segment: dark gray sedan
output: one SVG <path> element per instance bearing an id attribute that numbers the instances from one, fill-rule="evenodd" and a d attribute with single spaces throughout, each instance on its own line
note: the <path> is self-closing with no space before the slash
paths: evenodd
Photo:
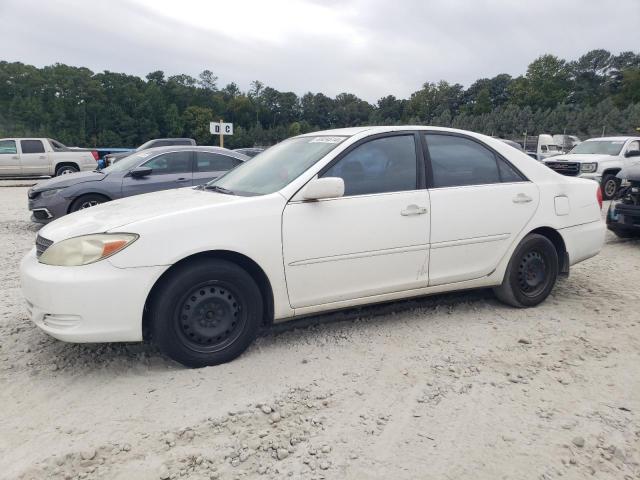
<path id="1" fill-rule="evenodd" d="M 218 147 L 192 146 L 172 146 L 153 148 L 135 153 L 100 171 L 83 172 L 57 177 L 38 183 L 28 191 L 29 208 L 32 212 L 32 221 L 39 223 L 47 223 L 66 214 L 112 200 L 144 193 L 203 184 L 224 174 L 250 158 L 242 154 Z"/>

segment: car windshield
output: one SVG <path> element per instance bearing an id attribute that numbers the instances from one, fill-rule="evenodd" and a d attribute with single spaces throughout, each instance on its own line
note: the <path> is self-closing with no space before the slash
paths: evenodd
<path id="1" fill-rule="evenodd" d="M 617 155 L 619 154 L 625 142 L 624 140 L 611 140 L 607 141 L 603 140 L 597 140 L 595 141 L 585 141 L 575 147 L 571 150 L 571 154 L 594 154 Z"/>
<path id="2" fill-rule="evenodd" d="M 268 149 L 219 178 L 209 183 L 207 187 L 231 192 L 240 195 L 263 195 L 273 193 L 283 188 L 309 168 L 348 137 L 341 136 L 305 136 L 286 140 Z"/>
<path id="3" fill-rule="evenodd" d="M 146 151 L 142 151 L 130 155 L 115 163 L 110 166 L 100 170 L 105 173 L 121 172 L 128 171 L 137 166 L 143 161 L 152 155 L 153 155 L 153 152 Z"/>

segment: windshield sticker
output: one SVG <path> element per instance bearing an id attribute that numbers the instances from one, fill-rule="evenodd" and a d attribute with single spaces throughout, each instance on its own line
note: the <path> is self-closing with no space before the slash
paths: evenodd
<path id="1" fill-rule="evenodd" d="M 611 141 L 611 144 L 618 145 L 620 145 L 624 143 L 624 141 Z"/>
<path id="2" fill-rule="evenodd" d="M 307 143 L 323 143 L 336 144 L 341 143 L 344 139 L 344 137 L 319 136 L 321 137 L 315 137 Z"/>

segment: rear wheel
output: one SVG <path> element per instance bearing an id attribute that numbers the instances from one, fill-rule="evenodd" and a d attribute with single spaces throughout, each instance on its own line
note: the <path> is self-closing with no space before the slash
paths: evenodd
<path id="1" fill-rule="evenodd" d="M 188 367 L 203 367 L 228 362 L 240 355 L 254 340 L 262 320 L 262 298 L 259 287 L 250 275 L 237 265 L 227 261 L 211 259 L 187 263 L 169 274 L 160 286 L 150 305 L 152 339 L 166 355 Z"/>
<path id="2" fill-rule="evenodd" d="M 102 195 L 96 194 L 87 194 L 79 197 L 72 203 L 70 209 L 69 208 L 70 213 L 95 206 L 105 202 L 109 201 L 109 199 Z"/>
<path id="3" fill-rule="evenodd" d="M 615 175 L 607 174 L 603 176 L 601 185 L 603 198 L 605 200 L 610 200 L 614 198 L 620 186 L 620 181 Z"/>
<path id="4" fill-rule="evenodd" d="M 494 289 L 496 296 L 503 302 L 516 307 L 529 307 L 537 305 L 547 298 L 554 286 L 558 275 L 559 267 L 558 255 L 554 245 L 547 237 L 537 234 L 530 234 L 525 237 L 515 251 L 509 263 L 502 285 Z"/>
<path id="5" fill-rule="evenodd" d="M 74 165 L 64 165 L 60 166 L 56 169 L 55 176 L 67 175 L 68 174 L 75 173 L 79 171 L 78 167 Z"/>

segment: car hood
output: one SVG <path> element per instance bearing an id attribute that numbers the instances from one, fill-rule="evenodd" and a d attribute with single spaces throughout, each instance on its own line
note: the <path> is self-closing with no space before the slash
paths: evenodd
<path id="1" fill-rule="evenodd" d="M 69 214 L 47 225 L 40 230 L 39 235 L 55 242 L 77 236 L 119 230 L 126 230 L 125 226 L 136 222 L 157 217 L 168 216 L 196 209 L 205 209 L 213 206 L 233 203 L 248 198 L 217 193 L 212 191 L 198 190 L 191 187 L 186 188 L 163 191 L 135 196 L 104 203 L 94 207 Z"/>
<path id="2" fill-rule="evenodd" d="M 39 182 L 32 188 L 32 192 L 37 192 L 54 189 L 63 188 L 76 184 L 94 181 L 102 181 L 106 176 L 106 174 L 93 171 L 89 172 L 79 172 L 67 175 L 63 175 Z"/>
<path id="3" fill-rule="evenodd" d="M 548 158 L 549 161 L 563 161 L 572 162 L 587 163 L 604 161 L 617 159 L 617 156 L 608 155 L 602 154 L 566 154 L 562 155 L 559 155 Z"/>

